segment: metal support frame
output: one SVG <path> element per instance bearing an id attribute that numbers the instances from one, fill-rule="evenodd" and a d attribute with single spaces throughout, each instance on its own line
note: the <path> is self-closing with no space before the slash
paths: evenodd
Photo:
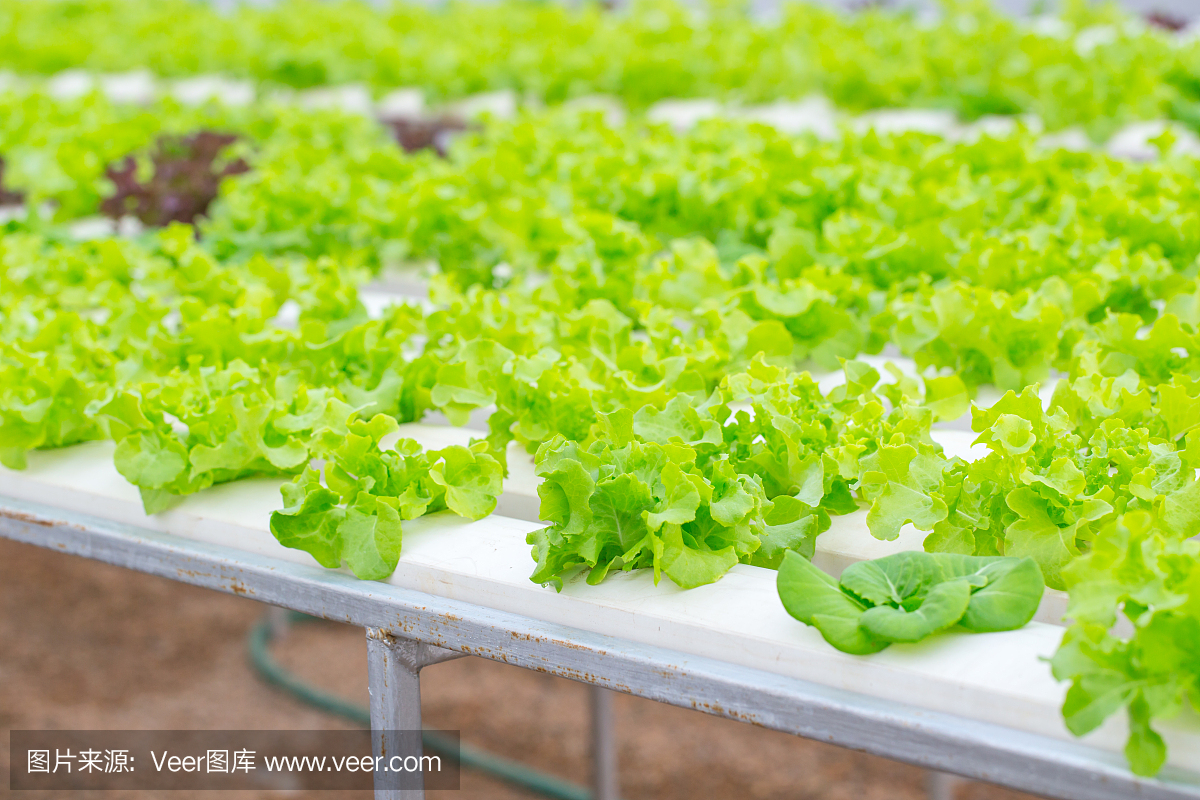
<path id="1" fill-rule="evenodd" d="M 1141 778 L 1130 773 L 1121 756 L 1086 745 L 929 710 L 716 660 L 604 635 L 377 582 L 360 581 L 344 573 L 302 565 L 22 501 L 0 498 L 0 536 L 290 608 L 310 615 L 379 630 L 431 646 L 490 659 L 866 752 L 895 760 L 1062 800 L 1200 800 L 1200 773 L 1168 766 L 1155 778 Z"/>
<path id="2" fill-rule="evenodd" d="M 603 687 L 592 685 L 589 689 L 589 697 L 591 732 L 593 800 L 619 800 L 619 787 L 615 730 L 612 693 Z"/>
<path id="3" fill-rule="evenodd" d="M 368 654 L 368 669 L 373 755 L 386 761 L 391 756 L 415 756 L 419 759 L 423 753 L 420 737 L 422 726 L 421 711 L 420 670 L 425 666 L 461 657 L 465 654 L 394 635 L 380 628 L 368 627 L 366 631 Z M 376 786 L 375 800 L 424 800 L 424 790 L 418 773 L 414 789 L 392 790 Z M 412 735 L 403 736 L 402 731 Z"/>
<path id="4" fill-rule="evenodd" d="M 928 800 L 956 800 L 958 788 L 966 783 L 958 776 L 943 772 L 932 771 L 927 774 L 927 790 Z"/>
<path id="5" fill-rule="evenodd" d="M 290 631 L 291 623 L 289 617 L 290 611 L 282 606 L 268 606 L 267 616 L 270 627 L 271 639 L 277 642 L 281 641 L 287 636 Z"/>

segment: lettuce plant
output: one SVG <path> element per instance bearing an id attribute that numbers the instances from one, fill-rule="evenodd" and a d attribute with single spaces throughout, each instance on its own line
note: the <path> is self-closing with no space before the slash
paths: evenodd
<path id="1" fill-rule="evenodd" d="M 387 449 L 381 449 L 382 439 L 397 429 L 394 418 L 378 414 L 368 421 L 353 420 L 340 444 L 329 452 L 322 468 L 307 467 L 293 482 L 283 484 L 284 509 L 271 513 L 270 530 L 283 545 L 308 552 L 323 566 L 337 568 L 344 562 L 359 579 L 385 580 L 396 568 L 402 545 L 402 522 L 445 509 L 470 519 L 480 519 L 493 511 L 501 488 L 503 468 L 487 451 L 487 443 L 481 442 L 469 447 L 451 446 L 438 451 L 425 451 L 413 440 L 400 439 Z"/>
<path id="2" fill-rule="evenodd" d="M 1124 752 L 1134 773 L 1154 775 L 1166 760 L 1166 744 L 1152 726 L 1154 719 L 1175 716 L 1188 704 L 1195 706 L 1200 677 L 1197 647 L 1200 640 L 1200 544 L 1162 524 L 1151 512 L 1139 511 L 1119 516 L 1098 533 L 1090 550 L 1065 568 L 1064 574 L 1071 595 L 1068 616 L 1074 620 L 1051 663 L 1056 678 L 1072 682 L 1062 709 L 1066 725 L 1077 736 L 1095 730 L 1109 715 L 1126 710 L 1130 733 Z M 1113 630 L 1119 612 L 1131 623 L 1133 634 L 1126 636 Z"/>
<path id="3" fill-rule="evenodd" d="M 787 553 L 780 567 L 777 582 L 780 599 L 791 616 L 818 629 L 829 645 L 858 656 L 878 652 L 893 643 L 916 643 L 940 631 L 955 628 L 972 632 L 991 632 L 1017 629 L 1033 619 L 1045 587 L 1036 562 L 1029 558 L 964 556 L 915 552 L 902 552 L 874 560 L 851 564 L 837 581 L 797 553 Z"/>

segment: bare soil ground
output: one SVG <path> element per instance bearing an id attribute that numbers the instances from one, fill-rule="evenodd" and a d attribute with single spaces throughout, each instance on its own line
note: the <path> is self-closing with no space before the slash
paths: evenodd
<path id="1" fill-rule="evenodd" d="M 312 709 L 258 681 L 246 658 L 246 633 L 265 611 L 262 604 L 0 539 L 0 797 L 8 795 L 8 739 L 12 729 L 243 729 L 306 730 L 349 727 L 346 722 Z M 703 798 L 818 800 L 924 800 L 927 774 L 917 768 L 695 712 L 622 695 L 615 702 L 623 799 L 632 800 L 697 800 Z M 584 685 L 474 658 L 465 658 L 427 668 L 422 674 L 426 725 L 461 731 L 463 740 L 579 783 L 588 782 L 587 691 Z M 312 683 L 366 705 L 366 647 L 360 629 L 320 621 L 296 627 L 274 650 L 279 660 Z M 470 770 L 463 770 L 461 791 L 432 793 L 450 800 L 520 800 L 534 796 Z M 956 800 L 1020 800 L 1029 796 L 981 784 L 965 784 Z M 225 798 L 308 798 L 305 793 L 221 793 Z M 118 792 L 63 794 L 66 799 L 124 800 Z M 369 793 L 312 792 L 312 799 L 369 798 Z M 189 792 L 162 793 L 171 800 L 192 800 Z M 129 792 L 124 797 L 141 800 L 154 794 Z"/>

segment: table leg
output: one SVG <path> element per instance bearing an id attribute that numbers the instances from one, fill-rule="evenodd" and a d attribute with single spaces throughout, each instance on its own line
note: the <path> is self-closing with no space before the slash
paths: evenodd
<path id="1" fill-rule="evenodd" d="M 955 800 L 958 788 L 965 783 L 964 779 L 952 774 L 935 771 L 928 771 L 927 776 L 928 800 Z"/>
<path id="2" fill-rule="evenodd" d="M 423 780 L 420 773 L 407 775 L 403 789 L 395 788 L 395 780 L 389 781 L 388 763 L 394 758 L 422 757 L 421 728 L 420 670 L 427 665 L 460 657 L 464 654 L 394 636 L 380 629 L 367 628 L 368 670 L 373 754 L 376 758 L 375 800 L 424 800 Z"/>
<path id="3" fill-rule="evenodd" d="M 270 635 L 271 641 L 278 642 L 282 641 L 287 635 L 290 630 L 291 624 L 290 616 L 292 612 L 286 608 L 272 605 L 268 607 L 267 613 L 267 617 L 270 627 Z"/>
<path id="4" fill-rule="evenodd" d="M 619 784 L 615 729 L 613 710 L 613 696 L 611 691 L 599 686 L 591 685 L 589 691 L 591 716 L 592 778 L 594 800 L 619 800 Z"/>

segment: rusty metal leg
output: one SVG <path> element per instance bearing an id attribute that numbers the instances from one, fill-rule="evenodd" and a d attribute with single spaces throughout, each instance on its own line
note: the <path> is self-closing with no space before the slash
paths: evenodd
<path id="1" fill-rule="evenodd" d="M 407 777 L 404 789 L 389 788 L 395 784 L 385 780 L 393 758 L 417 757 L 419 764 L 423 753 L 421 745 L 420 670 L 427 665 L 460 657 L 464 654 L 414 641 L 396 637 L 380 629 L 367 628 L 369 686 L 373 753 L 376 758 L 375 800 L 424 800 L 423 780 L 419 772 Z"/>

